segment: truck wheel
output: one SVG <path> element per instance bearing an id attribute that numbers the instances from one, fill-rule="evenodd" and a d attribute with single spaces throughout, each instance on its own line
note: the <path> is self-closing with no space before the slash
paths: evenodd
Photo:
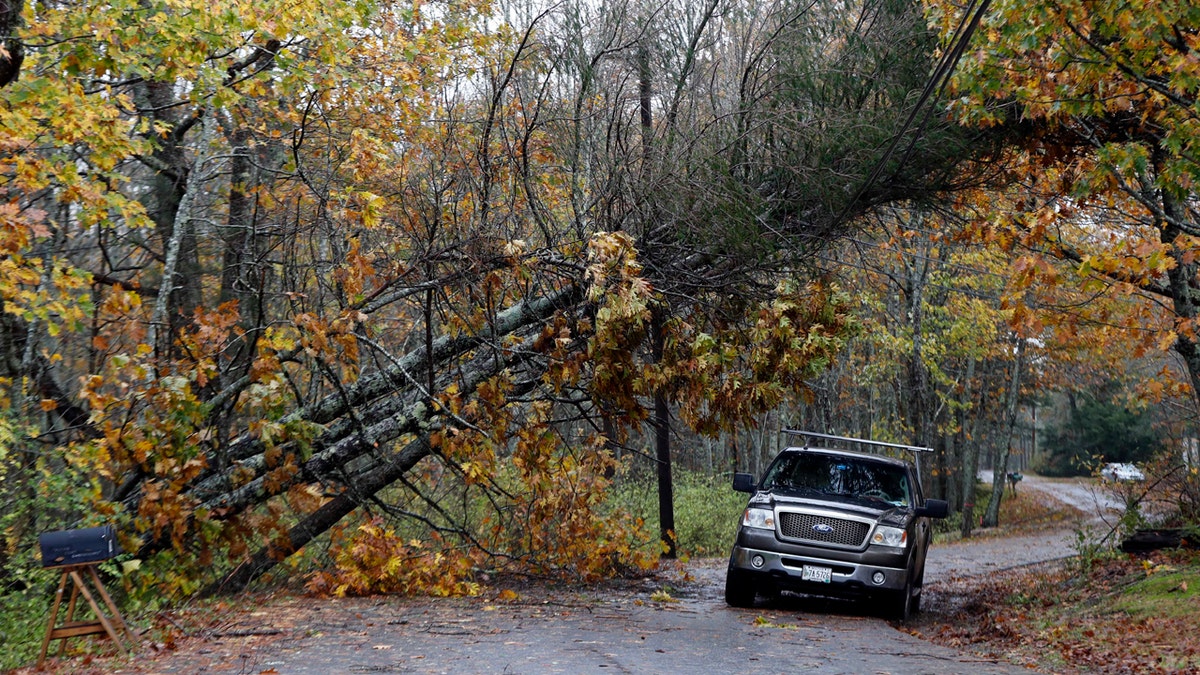
<path id="1" fill-rule="evenodd" d="M 748 608 L 753 606 L 757 592 L 754 582 L 743 573 L 735 569 L 728 569 L 726 578 L 724 595 L 726 603 L 733 607 Z"/>
<path id="2" fill-rule="evenodd" d="M 910 577 L 907 581 L 903 590 L 897 593 L 894 597 L 892 607 L 892 618 L 902 623 L 907 622 L 919 609 L 919 599 L 913 597 L 914 585 Z"/>
<path id="3" fill-rule="evenodd" d="M 916 582 L 914 582 L 915 597 L 911 599 L 910 617 L 920 613 L 921 611 L 921 604 L 923 596 L 923 581 L 924 571 L 923 568 Z"/>

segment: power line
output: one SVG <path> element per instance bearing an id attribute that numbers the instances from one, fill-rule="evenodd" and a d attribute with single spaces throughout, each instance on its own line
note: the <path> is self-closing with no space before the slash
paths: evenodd
<path id="1" fill-rule="evenodd" d="M 918 100 L 913 106 L 901 127 L 892 138 L 887 147 L 867 178 L 841 212 L 834 222 L 835 226 L 843 222 L 855 206 L 878 179 L 883 169 L 902 139 L 910 129 L 930 98 L 940 98 L 970 39 L 992 0 L 983 0 L 978 5 L 972 0 L 955 30 L 949 50 L 943 54 L 937 66 L 926 83 Z M 928 110 L 915 136 L 909 140 L 901 165 L 906 161 L 929 120 L 932 110 Z"/>

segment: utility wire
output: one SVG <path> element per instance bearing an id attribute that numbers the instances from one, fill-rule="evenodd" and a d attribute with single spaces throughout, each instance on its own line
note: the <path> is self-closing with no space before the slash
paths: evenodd
<path id="1" fill-rule="evenodd" d="M 972 0 L 955 30 L 950 49 L 944 53 L 933 73 L 927 81 L 918 100 L 911 109 L 904 123 L 892 138 L 887 148 L 873 168 L 866 181 L 862 184 L 834 222 L 835 226 L 841 224 L 849 215 L 851 211 L 878 179 L 884 167 L 901 141 L 912 127 L 917 117 L 930 99 L 940 97 L 979 23 L 990 5 L 990 0 L 982 0 L 978 5 Z M 927 123 L 930 111 L 918 130 L 917 134 L 912 137 L 904 156 L 906 162 Z M 933 97 L 936 90 L 938 97 Z"/>

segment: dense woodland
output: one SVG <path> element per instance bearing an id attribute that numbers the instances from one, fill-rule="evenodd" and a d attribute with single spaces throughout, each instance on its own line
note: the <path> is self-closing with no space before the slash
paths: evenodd
<path id="1" fill-rule="evenodd" d="M 482 568 L 595 580 L 648 562 L 646 540 L 675 555 L 671 471 L 759 470 L 789 427 L 931 446 L 926 484 L 958 510 L 973 504 L 979 467 L 1037 469 L 1039 442 L 1070 443 L 1072 415 L 1088 403 L 1136 415 L 1155 431 L 1144 454 L 1177 489 L 1180 517 L 1197 521 L 1198 479 L 1178 451 L 1196 432 L 1200 305 L 1196 179 L 1200 174 L 1200 6 L 1193 3 L 854 0 L 850 2 L 708 0 L 375 2 L 114 0 L 105 3 L 8 0 L 0 12 L 0 521 L 0 583 L 23 575 L 39 532 L 112 521 L 141 565 L 137 584 L 162 594 L 241 588 L 310 544 L 324 552 L 309 586 L 321 592 L 464 591 Z M 658 480 L 659 513 L 635 515 L 604 507 L 609 488 L 641 471 Z M 999 489 L 981 512 L 985 525 L 1001 519 Z"/>

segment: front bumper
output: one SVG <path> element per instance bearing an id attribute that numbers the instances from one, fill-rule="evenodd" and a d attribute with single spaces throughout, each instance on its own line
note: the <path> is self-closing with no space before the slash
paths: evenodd
<path id="1" fill-rule="evenodd" d="M 736 545 L 733 549 L 730 561 L 730 571 L 736 570 L 759 583 L 769 583 L 780 589 L 786 589 L 817 594 L 850 597 L 859 597 L 904 590 L 907 582 L 907 569 L 903 567 L 894 567 L 800 555 L 788 554 Z M 802 580 L 802 572 L 805 565 L 829 568 L 831 572 L 829 583 Z M 874 577 L 877 572 L 882 574 L 882 581 L 877 583 Z"/>

